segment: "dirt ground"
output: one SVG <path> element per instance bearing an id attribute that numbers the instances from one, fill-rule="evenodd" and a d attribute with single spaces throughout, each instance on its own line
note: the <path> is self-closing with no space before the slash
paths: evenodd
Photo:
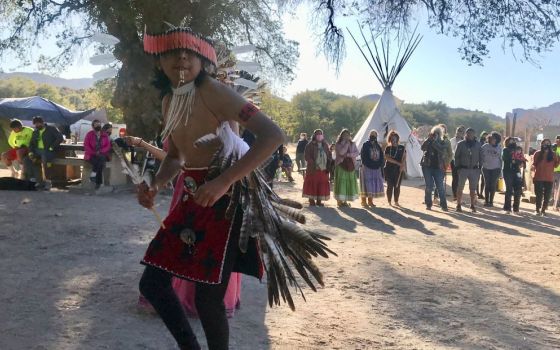
<path id="1" fill-rule="evenodd" d="M 295 313 L 286 306 L 270 308 L 266 304 L 266 284 L 244 276 L 241 308 L 231 321 L 231 349 L 560 349 L 560 215 L 551 212 L 548 217 L 533 217 L 531 204 L 523 203 L 521 216 L 506 216 L 497 208 L 459 214 L 424 210 L 421 181 L 404 182 L 400 209 L 390 208 L 382 198 L 376 200 L 377 208 L 363 209 L 354 201 L 352 208 L 337 209 L 332 199 L 322 208 L 304 208 L 309 223 L 331 237 L 331 248 L 338 252 L 338 258 L 318 260 L 326 278 L 326 285 L 316 293 L 308 290 L 306 302 L 297 297 Z M 150 212 L 138 206 L 132 192 L 88 196 L 61 190 L 48 192 L 0 192 L 0 349 L 60 350 L 117 349 L 176 349 L 173 340 L 157 317 L 137 311 L 137 286 L 142 270 L 139 261 L 158 226 Z M 282 195 L 301 200 L 302 177 L 296 173 L 295 185 L 282 181 L 276 185 Z M 159 196 L 158 212 L 167 212 L 170 196 Z M 192 321 L 202 341 L 202 330 L 197 320 Z M 497 195 L 498 205 L 504 197 Z"/>

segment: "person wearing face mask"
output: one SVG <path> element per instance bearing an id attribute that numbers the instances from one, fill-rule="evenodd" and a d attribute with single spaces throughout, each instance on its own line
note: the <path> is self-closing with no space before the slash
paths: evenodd
<path id="1" fill-rule="evenodd" d="M 533 181 L 535 189 L 536 201 L 536 209 L 535 214 L 538 216 L 545 215 L 551 196 L 554 177 L 554 168 L 560 164 L 560 158 L 552 150 L 551 139 L 544 139 L 541 143 L 541 149 L 536 152 L 533 156 L 533 164 L 531 169 L 534 173 L 533 177 Z"/>
<path id="2" fill-rule="evenodd" d="M 406 150 L 404 146 L 399 144 L 399 135 L 395 130 L 391 130 L 388 135 L 387 140 L 387 145 L 384 152 L 386 161 L 384 171 L 385 179 L 387 183 L 387 199 L 390 206 L 393 197 L 394 199 L 394 203 L 398 208 L 399 204 L 400 188 L 404 171 L 405 171 Z"/>
<path id="3" fill-rule="evenodd" d="M 384 157 L 382 149 L 377 140 L 378 135 L 376 130 L 371 130 L 369 136 L 369 140 L 363 144 L 360 153 L 362 165 L 360 169 L 360 189 L 361 205 L 364 207 L 375 207 L 373 201 L 373 197 L 382 197 L 384 194 L 384 188 L 382 168 L 384 164 Z"/>
<path id="4" fill-rule="evenodd" d="M 485 193 L 486 193 L 485 188 L 485 178 L 482 174 L 482 176 L 480 176 L 479 183 L 477 187 L 476 194 L 477 192 L 478 199 L 484 199 L 486 198 Z M 487 131 L 483 131 L 480 135 L 479 139 L 478 140 L 481 146 L 481 149 L 488 142 L 488 138 L 489 134 Z"/>
<path id="5" fill-rule="evenodd" d="M 447 203 L 444 184 L 445 168 L 445 155 L 447 151 L 447 146 L 442 137 L 443 132 L 438 125 L 431 130 L 429 137 L 424 142 L 421 147 L 423 154 L 421 161 L 422 170 L 425 182 L 425 198 L 424 202 L 427 210 L 431 210 L 433 202 L 432 199 L 432 193 L 435 186 L 438 190 L 438 194 L 440 201 L 440 205 L 443 211 L 448 211 Z"/>
<path id="6" fill-rule="evenodd" d="M 358 191 L 356 171 L 356 157 L 360 154 L 355 144 L 348 129 L 343 129 L 339 135 L 335 147 L 336 156 L 335 163 L 335 175 L 334 196 L 337 201 L 337 207 L 348 207 L 351 205 L 348 202 L 358 198 Z M 382 181 L 380 186 L 383 186 Z"/>
<path id="7" fill-rule="evenodd" d="M 92 165 L 92 170 L 90 174 L 90 181 L 94 183 L 97 190 L 101 185 L 103 181 L 103 171 L 105 167 L 105 164 L 109 157 L 111 150 L 111 143 L 108 134 L 102 130 L 102 126 L 100 120 L 94 120 L 92 123 L 92 129 L 86 135 L 84 141 L 84 148 L 85 152 L 84 159 Z"/>
<path id="8" fill-rule="evenodd" d="M 493 202 L 497 186 L 498 179 L 500 175 L 502 167 L 502 161 L 501 157 L 502 151 L 500 144 L 501 136 L 498 132 L 493 132 L 486 137 L 486 143 L 481 146 L 481 160 L 483 177 L 484 179 L 481 183 L 481 191 L 484 191 L 484 196 L 485 202 L 484 207 L 493 207 Z"/>
<path id="9" fill-rule="evenodd" d="M 63 142 L 63 137 L 59 130 L 56 127 L 46 124 L 41 116 L 37 116 L 32 119 L 32 122 L 35 128 L 32 135 L 29 147 L 30 150 L 29 157 L 40 164 L 40 168 L 35 167 L 34 171 L 38 189 L 50 190 L 52 183 L 50 179 L 52 163 L 51 163 L 55 156 L 55 150 Z"/>
<path id="10" fill-rule="evenodd" d="M 457 190 L 457 203 L 456 212 L 462 212 L 462 197 L 464 187 L 468 179 L 471 202 L 470 208 L 472 212 L 476 212 L 476 199 L 477 201 L 476 190 L 478 185 L 480 174 L 480 157 L 481 147 L 479 142 L 475 138 L 475 130 L 469 127 L 466 131 L 465 139 L 457 144 L 457 148 L 455 152 L 455 167 L 458 169 L 459 179 Z"/>
<path id="11" fill-rule="evenodd" d="M 456 201 L 456 197 L 458 182 L 458 170 L 455 165 L 454 159 L 454 155 L 457 147 L 458 142 L 463 141 L 466 127 L 462 125 L 456 128 L 456 132 L 454 137 L 450 139 L 450 142 L 452 150 L 452 158 L 450 163 L 452 172 L 452 190 L 453 200 Z"/>
<path id="12" fill-rule="evenodd" d="M 303 186 L 303 190 L 302 197 L 308 198 L 310 206 L 324 206 L 322 202 L 330 199 L 330 185 L 328 171 L 328 165 L 332 158 L 328 144 L 324 139 L 323 131 L 319 129 L 314 131 L 311 141 L 305 148 L 305 160 L 307 163 L 307 168 Z"/>
<path id="13" fill-rule="evenodd" d="M 518 212 L 520 204 L 518 198 L 521 198 L 521 190 L 520 181 L 517 181 L 519 170 L 519 165 L 513 158 L 517 146 L 514 138 L 510 137 L 506 137 L 504 141 L 504 147 L 502 151 L 502 157 L 503 166 L 502 171 L 506 189 L 503 209 L 506 214 L 512 213 L 512 195 L 514 199 L 513 209 Z"/>
<path id="14" fill-rule="evenodd" d="M 300 133 L 300 138 L 297 144 L 296 151 L 296 156 L 295 161 L 297 166 L 297 170 L 299 173 L 302 169 L 306 168 L 306 164 L 304 155 L 305 151 L 305 148 L 309 142 L 307 138 L 307 133 Z"/>

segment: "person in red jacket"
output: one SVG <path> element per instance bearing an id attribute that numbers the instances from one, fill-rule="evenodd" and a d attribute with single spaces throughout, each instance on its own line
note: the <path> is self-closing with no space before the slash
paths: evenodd
<path id="1" fill-rule="evenodd" d="M 92 123 L 92 129 L 86 134 L 84 142 L 85 155 L 84 159 L 92 164 L 92 170 L 90 174 L 90 180 L 95 183 L 95 188 L 98 189 L 103 182 L 103 169 L 105 168 L 105 164 L 110 155 L 111 149 L 111 144 L 109 136 L 106 132 L 102 131 L 102 126 L 100 120 L 94 120 Z"/>
<path id="2" fill-rule="evenodd" d="M 554 168 L 560 164 L 560 158 L 552 151 L 551 140 L 549 139 L 544 139 L 541 143 L 541 149 L 533 154 L 533 161 L 532 170 L 534 171 L 533 180 L 535 189 L 536 201 L 536 210 L 535 214 L 538 216 L 544 216 L 550 200 L 552 190 L 554 173 Z"/>

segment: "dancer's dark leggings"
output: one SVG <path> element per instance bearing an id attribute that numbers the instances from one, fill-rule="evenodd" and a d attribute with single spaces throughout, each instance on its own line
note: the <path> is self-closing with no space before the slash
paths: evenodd
<path id="1" fill-rule="evenodd" d="M 534 181 L 534 186 L 536 197 L 536 209 L 541 211 L 541 207 L 543 212 L 547 210 L 550 200 L 553 186 L 553 182 L 543 181 Z"/>
<path id="2" fill-rule="evenodd" d="M 394 201 L 398 203 L 400 195 L 400 189 L 402 180 L 402 176 L 400 176 L 399 170 L 394 171 L 394 169 L 385 168 L 385 173 L 387 186 L 386 193 L 388 202 L 389 201 L 390 203 L 394 194 Z"/>
<path id="3" fill-rule="evenodd" d="M 181 349 L 201 349 L 191 328 L 182 306 L 171 285 L 172 274 L 151 266 L 147 266 L 140 281 L 140 292 L 150 302 L 161 318 Z M 223 299 L 226 292 L 232 270 L 239 251 L 235 244 L 238 240 L 234 235 L 230 238 L 222 275 L 222 283 L 217 285 L 202 283 L 196 283 L 196 289 L 195 302 L 199 317 L 203 327 L 210 350 L 227 350 L 229 342 L 229 328 Z"/>

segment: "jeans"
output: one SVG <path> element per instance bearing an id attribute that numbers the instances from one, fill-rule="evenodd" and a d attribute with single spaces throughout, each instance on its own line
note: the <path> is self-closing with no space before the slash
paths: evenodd
<path id="1" fill-rule="evenodd" d="M 37 157 L 39 161 L 40 165 L 39 167 L 34 167 L 34 176 L 40 184 L 47 180 L 50 180 L 50 169 L 52 165 L 52 161 L 55 157 L 54 151 L 43 149 L 36 149 L 35 152 L 35 157 Z M 42 171 L 42 177 L 40 175 Z"/>
<path id="2" fill-rule="evenodd" d="M 457 194 L 458 181 L 459 179 L 458 170 L 455 166 L 454 159 L 452 162 L 451 160 L 452 179 L 452 189 L 453 197 L 456 198 Z"/>
<path id="3" fill-rule="evenodd" d="M 536 210 L 541 210 L 541 207 L 543 212 L 547 210 L 551 195 L 553 184 L 553 182 L 543 181 L 534 181 L 535 192 L 536 196 Z"/>
<path id="4" fill-rule="evenodd" d="M 442 209 L 447 209 L 447 203 L 446 199 L 445 188 L 443 182 L 445 174 L 442 169 L 435 169 L 427 167 L 422 167 L 423 174 L 425 181 L 426 186 L 425 191 L 425 203 L 427 208 L 431 208 L 432 204 L 432 192 L 434 188 L 434 184 L 437 189 L 440 201 L 440 205 Z"/>
<path id="5" fill-rule="evenodd" d="M 555 172 L 554 175 L 554 183 L 552 196 L 556 201 L 556 203 L 554 203 L 554 207 L 560 207 L 560 198 L 557 197 L 559 186 L 560 188 L 560 172 Z"/>
<path id="6" fill-rule="evenodd" d="M 519 211 L 520 200 L 522 192 L 522 185 L 523 181 L 516 173 L 509 171 L 504 171 L 503 174 L 506 188 L 504 204 L 503 210 L 511 211 L 512 207 L 511 205 L 512 195 L 514 199 L 513 208 L 514 211 Z"/>
<path id="7" fill-rule="evenodd" d="M 485 198 L 485 203 L 493 204 L 493 200 L 497 187 L 497 183 L 502 169 L 490 169 L 482 168 L 483 175 L 483 179 L 485 184 L 484 192 Z"/>
<path id="8" fill-rule="evenodd" d="M 304 155 L 304 153 L 296 153 L 296 157 L 295 159 L 297 167 L 298 173 L 302 168 L 306 168 L 306 163 Z"/>
<path id="9" fill-rule="evenodd" d="M 93 155 L 89 160 L 89 162 L 92 166 L 92 172 L 96 172 L 95 179 L 95 183 L 100 186 L 103 182 L 103 172 L 107 160 L 106 156 L 102 155 Z"/>

